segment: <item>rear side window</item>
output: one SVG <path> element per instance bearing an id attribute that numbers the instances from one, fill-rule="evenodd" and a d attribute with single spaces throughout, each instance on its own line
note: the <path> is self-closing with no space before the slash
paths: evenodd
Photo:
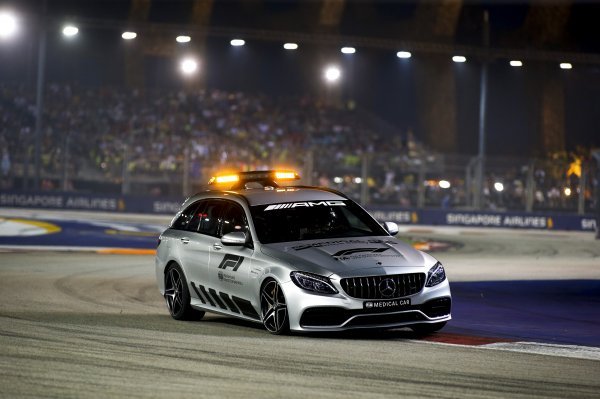
<path id="1" fill-rule="evenodd" d="M 218 233 L 218 228 L 223 214 L 228 205 L 227 201 L 217 200 L 208 200 L 206 206 L 202 212 L 199 233 L 217 237 Z"/>
<path id="2" fill-rule="evenodd" d="M 191 223 L 193 222 L 195 217 L 197 218 L 198 212 L 197 213 L 198 208 L 202 208 L 203 203 L 199 201 L 190 205 L 182 211 L 172 224 L 171 228 L 179 230 L 188 230 L 193 227 Z M 196 224 L 197 229 L 198 224 Z"/>

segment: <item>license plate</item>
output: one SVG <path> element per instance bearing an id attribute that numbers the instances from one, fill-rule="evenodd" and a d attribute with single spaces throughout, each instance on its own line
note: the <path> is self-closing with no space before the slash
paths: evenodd
<path id="1" fill-rule="evenodd" d="M 363 304 L 364 309 L 374 310 L 378 311 L 391 310 L 400 310 L 411 306 L 411 298 L 401 298 L 399 299 L 388 300 L 370 301 L 365 301 Z"/>

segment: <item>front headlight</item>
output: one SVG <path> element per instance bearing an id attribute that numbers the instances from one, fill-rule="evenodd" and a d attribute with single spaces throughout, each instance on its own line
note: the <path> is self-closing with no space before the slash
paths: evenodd
<path id="1" fill-rule="evenodd" d="M 306 290 L 316 292 L 322 294 L 335 294 L 339 291 L 336 289 L 328 278 L 310 273 L 304 272 L 299 272 L 295 271 L 290 273 L 290 276 L 293 282 L 299 287 Z"/>
<path id="2" fill-rule="evenodd" d="M 444 268 L 440 262 L 438 262 L 429 270 L 427 278 L 426 287 L 432 287 L 439 284 L 444 281 L 446 277 Z"/>

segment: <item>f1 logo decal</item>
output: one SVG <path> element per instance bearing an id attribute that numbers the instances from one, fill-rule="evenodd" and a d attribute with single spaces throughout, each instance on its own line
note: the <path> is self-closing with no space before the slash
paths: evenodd
<path id="1" fill-rule="evenodd" d="M 221 262 L 218 267 L 220 269 L 232 268 L 232 271 L 237 271 L 244 259 L 244 258 L 245 257 L 228 254 L 226 254 Z"/>

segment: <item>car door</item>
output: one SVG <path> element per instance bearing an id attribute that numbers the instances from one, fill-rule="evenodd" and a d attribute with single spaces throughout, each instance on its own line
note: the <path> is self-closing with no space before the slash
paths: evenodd
<path id="1" fill-rule="evenodd" d="M 205 305 L 215 307 L 215 302 L 213 298 L 216 294 L 210 280 L 209 267 L 211 252 L 211 248 L 218 234 L 218 227 L 220 223 L 220 218 L 227 205 L 224 201 L 216 199 L 209 199 L 207 200 L 202 200 L 200 205 L 196 210 L 196 214 L 187 231 L 189 240 L 185 247 L 185 262 L 187 266 L 186 272 L 192 298 L 196 298 L 200 301 L 199 305 Z"/>
<path id="2" fill-rule="evenodd" d="M 176 220 L 173 226 L 176 232 L 174 243 L 177 247 L 177 251 L 178 257 L 187 279 L 191 295 L 193 299 L 198 297 L 192 286 L 192 282 L 197 286 L 200 282 L 207 281 L 209 277 L 208 273 L 209 251 L 208 245 L 198 231 L 200 225 L 204 214 L 204 210 L 207 206 L 208 200 L 200 200 L 186 208 Z"/>
<path id="3" fill-rule="evenodd" d="M 253 250 L 250 246 L 229 246 L 221 244 L 220 237 L 231 232 L 242 232 L 249 235 L 248 219 L 242 206 L 232 201 L 227 201 L 228 205 L 223 215 L 218 233 L 210 249 L 210 258 L 209 271 L 213 284 L 220 293 L 221 299 L 228 308 L 235 313 L 245 309 L 242 305 L 233 306 L 230 300 L 240 304 L 245 302 L 238 299 L 248 300 L 251 296 L 248 278 Z"/>

